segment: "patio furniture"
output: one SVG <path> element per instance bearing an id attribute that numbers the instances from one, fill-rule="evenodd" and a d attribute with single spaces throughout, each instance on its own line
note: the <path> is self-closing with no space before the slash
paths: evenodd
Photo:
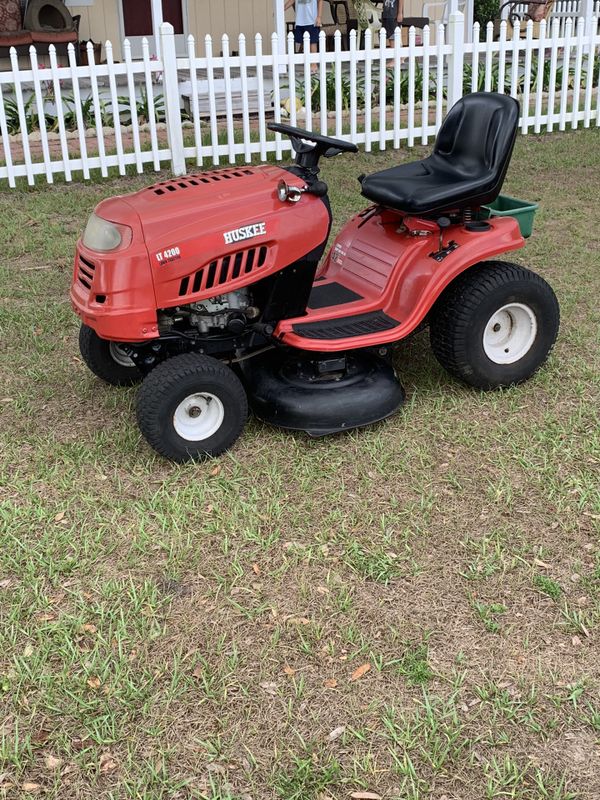
<path id="1" fill-rule="evenodd" d="M 533 39 L 539 39 L 540 33 L 540 22 L 544 19 L 548 21 L 554 7 L 554 0 L 530 0 L 526 3 L 521 0 L 508 0 L 498 8 L 498 15 L 494 22 L 494 40 L 498 40 L 500 36 L 500 24 L 505 18 L 507 36 L 511 36 L 516 22 L 520 22 L 519 35 L 521 39 L 527 36 L 527 22 L 533 19 Z"/>
<path id="2" fill-rule="evenodd" d="M 411 27 L 422 30 L 426 26 L 430 24 L 429 16 L 424 14 L 422 17 L 404 17 L 400 28 L 401 34 L 401 43 L 403 47 L 408 46 L 409 42 L 409 32 Z M 377 12 L 381 18 L 381 13 L 383 5 L 383 0 L 370 0 L 377 9 Z M 418 33 L 416 39 L 417 44 L 422 43 L 422 38 Z M 381 9 L 377 7 L 381 5 Z"/>
<path id="3" fill-rule="evenodd" d="M 449 21 L 449 3 L 445 0 L 435 0 L 432 2 L 427 2 L 423 4 L 422 11 L 423 15 L 428 17 L 434 20 L 435 25 L 444 24 L 442 25 L 447 25 Z M 466 5 L 466 0 L 460 0 L 457 6 L 457 10 L 462 13 L 465 13 Z"/>
<path id="4" fill-rule="evenodd" d="M 381 13 L 376 6 L 374 1 L 368 0 L 352 0 L 352 5 L 354 13 L 357 19 L 358 25 L 359 35 L 369 28 L 374 36 L 381 29 Z"/>
<path id="5" fill-rule="evenodd" d="M 402 46 L 408 46 L 409 42 L 409 32 L 411 27 L 421 30 L 430 24 L 429 17 L 423 16 L 425 17 L 404 17 L 401 28 L 401 38 Z M 417 33 L 416 36 L 416 44 L 422 44 L 422 35 Z"/>
<path id="6" fill-rule="evenodd" d="M 31 0 L 27 5 L 23 19 L 19 0 L 0 0 L 0 57 L 8 57 L 13 46 L 19 55 L 28 55 L 30 46 L 34 45 L 39 54 L 47 53 L 49 45 L 53 44 L 59 52 L 67 54 L 68 43 L 74 43 L 76 59 L 79 55 L 78 44 L 80 15 L 72 16 L 61 0 Z"/>
<path id="7" fill-rule="evenodd" d="M 96 64 L 100 64 L 102 59 L 102 43 L 95 42 L 91 39 L 79 42 L 79 64 L 82 66 L 89 66 L 88 49 L 88 44 L 91 44 L 93 49 L 94 63 Z"/>
<path id="8" fill-rule="evenodd" d="M 325 18 L 328 10 L 331 21 L 322 20 L 322 29 L 326 35 L 327 49 L 333 49 L 335 31 L 340 30 L 342 37 L 341 46 L 345 49 L 349 49 L 349 42 L 350 30 L 357 29 L 358 25 L 356 18 L 352 18 L 349 3 L 345 0 L 326 0 L 324 6 Z"/>
<path id="9" fill-rule="evenodd" d="M 524 38 L 527 33 L 527 22 L 533 19 L 533 38 L 539 38 L 540 28 L 540 22 L 544 20 L 548 21 L 554 7 L 554 0 L 530 0 L 526 3 L 521 0 L 509 0 L 500 6 L 499 11 L 498 18 L 494 20 L 494 39 L 499 38 L 501 21 L 505 18 L 507 22 L 507 34 L 511 34 L 516 21 L 520 22 L 519 38 Z M 507 10 L 504 15 L 505 8 Z"/>

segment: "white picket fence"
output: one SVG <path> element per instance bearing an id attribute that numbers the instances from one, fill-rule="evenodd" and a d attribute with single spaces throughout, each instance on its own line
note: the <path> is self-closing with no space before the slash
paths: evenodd
<path id="1" fill-rule="evenodd" d="M 25 68 L 12 53 L 12 70 L 0 72 L 0 131 L 2 135 L 0 178 L 13 188 L 21 176 L 32 186 L 39 175 L 52 184 L 55 175 L 89 178 L 94 169 L 108 177 L 109 170 L 142 172 L 148 164 L 157 171 L 166 166 L 177 176 L 192 168 L 260 159 L 288 157 L 289 140 L 268 130 L 268 121 L 283 121 L 363 144 L 366 150 L 427 144 L 435 135 L 448 108 L 466 92 L 478 90 L 507 92 L 521 101 L 521 132 L 600 126 L 599 78 L 600 74 L 599 39 L 597 18 L 555 18 L 548 27 L 543 21 L 536 39 L 531 21 L 523 33 L 517 25 L 509 36 L 505 21 L 496 40 L 491 22 L 483 33 L 475 24 L 471 41 L 465 41 L 463 14 L 452 14 L 447 28 L 410 30 L 408 45 L 403 47 L 398 30 L 392 47 L 387 47 L 383 32 L 376 43 L 368 30 L 360 46 L 355 32 L 351 33 L 349 50 L 342 50 L 339 32 L 328 50 L 322 33 L 318 53 L 311 53 L 306 40 L 303 51 L 296 54 L 292 38 L 281 44 L 274 33 L 267 49 L 257 34 L 251 51 L 242 35 L 232 49 L 227 35 L 222 38 L 217 56 L 214 42 L 207 35 L 202 55 L 190 36 L 186 58 L 177 58 L 172 27 L 165 23 L 161 29 L 161 59 L 152 58 L 145 42 L 142 60 L 133 60 L 128 42 L 123 43 L 124 62 L 115 64 L 110 43 L 106 44 L 106 64 L 94 64 L 92 47 L 88 51 L 89 66 L 78 66 L 71 48 L 68 66 L 59 66 L 52 47 L 49 67 L 41 68 L 34 49 Z M 182 94 L 186 95 L 187 114 L 182 105 Z"/>

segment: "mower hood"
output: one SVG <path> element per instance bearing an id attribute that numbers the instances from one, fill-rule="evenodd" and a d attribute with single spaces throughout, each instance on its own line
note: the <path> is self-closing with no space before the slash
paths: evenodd
<path id="1" fill-rule="evenodd" d="M 280 201 L 277 194 L 278 183 L 283 179 L 290 185 L 304 187 L 304 181 L 290 172 L 274 166 L 232 168 L 189 175 L 181 178 L 161 182 L 114 201 L 117 205 L 100 204 L 97 213 L 111 216 L 113 221 L 130 225 L 135 218 L 148 253 L 159 307 L 169 307 L 195 300 L 232 290 L 256 280 L 256 276 L 245 269 L 235 274 L 235 269 L 228 270 L 229 260 L 243 259 L 250 250 L 257 250 L 256 264 L 264 275 L 283 268 L 303 257 L 326 240 L 330 222 L 329 209 L 323 199 L 304 193 L 299 203 Z M 195 285 L 194 276 L 210 264 L 224 265 L 215 281 Z"/>

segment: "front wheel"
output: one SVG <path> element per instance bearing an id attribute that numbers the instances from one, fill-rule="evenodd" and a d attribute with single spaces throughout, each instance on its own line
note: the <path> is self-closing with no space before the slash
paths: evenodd
<path id="1" fill-rule="evenodd" d="M 158 365 L 144 380 L 138 393 L 137 404 L 137 417 L 140 430 L 150 445 L 160 454 L 178 463 L 219 455 L 231 447 L 243 430 L 248 415 L 247 398 L 243 386 L 231 369 L 212 357 L 189 353 L 170 358 Z"/>
<path id="2" fill-rule="evenodd" d="M 79 339 L 80 352 L 85 363 L 94 374 L 109 384 L 117 386 L 128 386 L 140 381 L 142 376 L 140 372 L 133 362 L 118 343 L 100 338 L 93 329 L 83 323 L 80 328 Z"/>
<path id="3" fill-rule="evenodd" d="M 437 301 L 430 318 L 430 333 L 432 348 L 437 359 L 447 371 L 467 383 L 478 388 L 490 389 L 517 384 L 530 378 L 546 360 L 555 342 L 559 327 L 559 306 L 552 288 L 538 275 L 517 265 L 504 262 L 486 262 L 471 269 L 453 282 Z"/>

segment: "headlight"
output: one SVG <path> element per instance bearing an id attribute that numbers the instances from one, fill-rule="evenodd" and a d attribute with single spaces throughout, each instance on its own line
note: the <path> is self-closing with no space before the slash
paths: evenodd
<path id="1" fill-rule="evenodd" d="M 277 185 L 277 193 L 278 199 L 282 202 L 288 201 L 293 203 L 298 202 L 301 198 L 303 190 L 294 186 L 289 186 L 282 178 Z"/>
<path id="2" fill-rule="evenodd" d="M 278 199 L 282 202 L 286 202 L 288 195 L 288 187 L 285 181 L 281 179 L 278 184 L 277 189 Z"/>
<path id="3" fill-rule="evenodd" d="M 92 213 L 86 226 L 82 239 L 84 246 L 92 250 L 104 252 L 112 251 L 122 247 L 127 247 L 131 242 L 132 236 L 132 232 L 130 228 L 124 225 L 117 224 L 103 219 Z"/>

